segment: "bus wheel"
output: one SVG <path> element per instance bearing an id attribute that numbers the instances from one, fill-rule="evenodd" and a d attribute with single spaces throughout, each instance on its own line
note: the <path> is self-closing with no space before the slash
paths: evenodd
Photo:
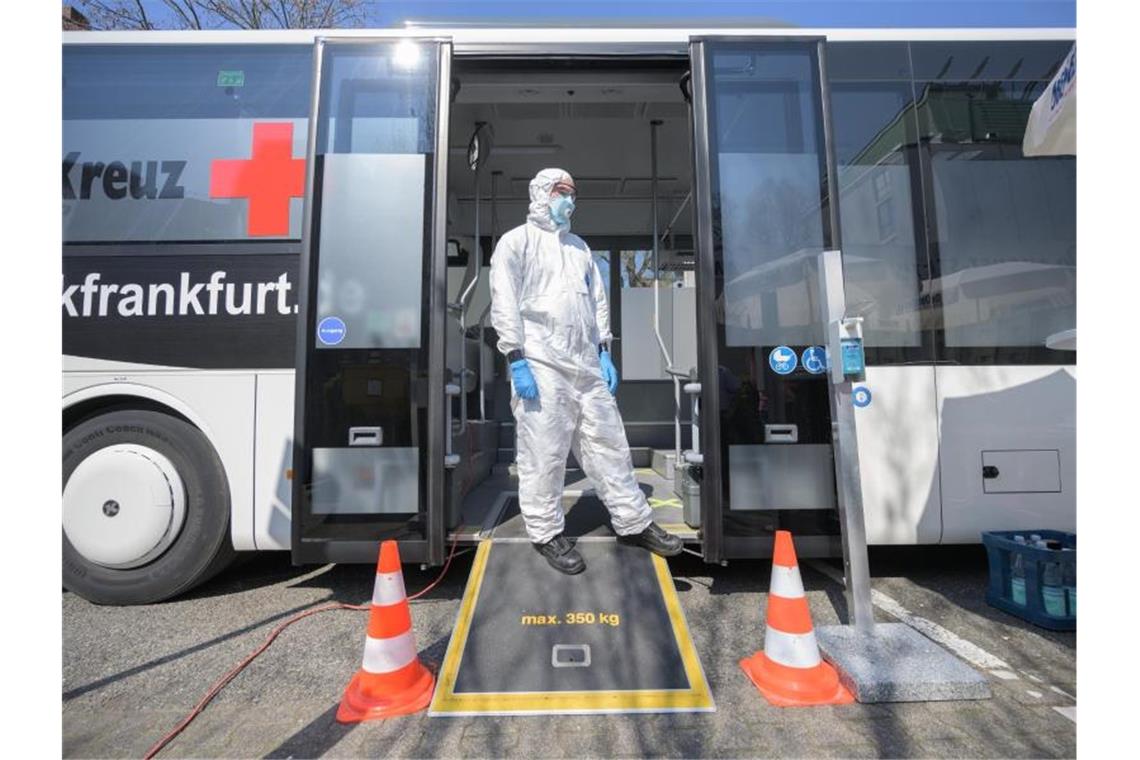
<path id="1" fill-rule="evenodd" d="M 173 416 L 150 410 L 118 409 L 87 418 L 65 432 L 62 440 L 63 498 L 63 582 L 67 589 L 94 603 L 120 605 L 152 603 L 171 598 L 208 579 L 226 566 L 235 555 L 229 535 L 229 499 L 227 482 L 220 459 L 207 438 L 194 426 Z"/>

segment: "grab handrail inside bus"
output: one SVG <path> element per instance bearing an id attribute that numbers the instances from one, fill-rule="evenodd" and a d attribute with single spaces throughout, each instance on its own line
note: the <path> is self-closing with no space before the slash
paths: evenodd
<path id="1" fill-rule="evenodd" d="M 654 274 L 653 291 L 654 315 L 654 329 L 657 342 L 667 370 L 672 368 L 673 361 L 661 334 L 660 325 L 660 306 L 659 302 L 660 276 L 658 221 L 658 197 L 657 180 L 658 176 L 657 155 L 657 130 L 663 122 L 655 119 L 650 122 L 651 132 L 651 181 L 652 249 Z M 681 462 L 681 431 L 680 418 L 681 400 L 680 379 L 673 375 L 674 395 L 674 434 L 675 440 L 674 467 Z"/>

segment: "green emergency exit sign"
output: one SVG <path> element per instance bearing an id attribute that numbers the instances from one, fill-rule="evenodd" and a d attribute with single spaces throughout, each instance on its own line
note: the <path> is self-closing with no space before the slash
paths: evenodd
<path id="1" fill-rule="evenodd" d="M 221 70 L 218 72 L 217 83 L 217 87 L 240 87 L 244 86 L 244 71 L 240 70 Z"/>

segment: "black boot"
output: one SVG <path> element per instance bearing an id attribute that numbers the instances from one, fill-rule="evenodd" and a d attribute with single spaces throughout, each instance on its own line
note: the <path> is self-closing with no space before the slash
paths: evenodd
<path id="1" fill-rule="evenodd" d="M 544 556 L 550 565 L 560 572 L 570 575 L 576 574 L 585 570 L 585 563 L 582 557 L 571 542 L 563 534 L 559 534 L 544 544 L 532 544 L 538 552 Z"/>
<path id="2" fill-rule="evenodd" d="M 666 557 L 678 555 L 683 549 L 683 543 L 680 538 L 667 532 L 655 523 L 651 522 L 645 530 L 637 534 L 619 537 L 619 541 L 629 544 L 641 546 L 658 555 Z"/>

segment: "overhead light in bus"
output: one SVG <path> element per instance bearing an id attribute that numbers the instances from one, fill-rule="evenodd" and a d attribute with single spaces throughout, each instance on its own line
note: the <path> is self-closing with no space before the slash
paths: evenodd
<path id="1" fill-rule="evenodd" d="M 418 66 L 420 58 L 420 50 L 418 45 L 410 40 L 405 39 L 397 43 L 394 56 L 394 63 L 399 67 L 405 69 L 413 69 Z"/>

